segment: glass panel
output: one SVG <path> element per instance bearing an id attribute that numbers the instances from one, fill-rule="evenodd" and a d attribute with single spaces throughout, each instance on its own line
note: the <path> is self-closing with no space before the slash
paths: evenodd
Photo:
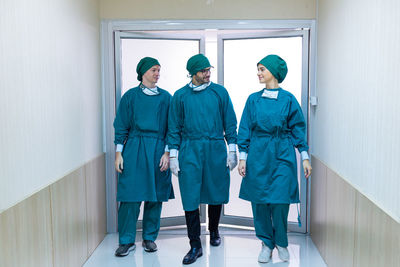
<path id="1" fill-rule="evenodd" d="M 299 103 L 301 103 L 302 81 L 302 37 L 277 37 L 273 38 L 246 39 L 232 40 L 224 40 L 224 85 L 228 90 L 234 106 L 238 121 L 239 122 L 248 96 L 252 93 L 263 89 L 263 85 L 258 82 L 257 73 L 257 63 L 265 56 L 269 54 L 277 54 L 283 58 L 287 63 L 288 67 L 288 74 L 281 87 L 290 92 L 296 97 Z M 252 218 L 251 203 L 238 198 L 242 177 L 238 174 L 237 168 L 231 172 L 230 202 L 225 207 L 224 214 L 228 215 L 246 217 Z M 297 210 L 296 205 L 291 205 L 288 220 L 293 222 L 297 222 Z M 299 156 L 298 158 L 298 167 L 299 165 Z M 300 174 L 297 178 L 300 179 Z"/>
<path id="2" fill-rule="evenodd" d="M 121 96 L 129 89 L 138 85 L 139 81 L 137 79 L 136 67 L 141 58 L 148 56 L 155 58 L 161 63 L 161 74 L 157 85 L 161 88 L 169 91 L 172 96 L 175 91 L 183 86 L 190 81 L 186 74 L 187 74 L 186 65 L 188 59 L 195 54 L 199 53 L 199 40 L 171 40 L 149 39 L 121 39 L 121 71 L 122 81 Z"/>
<path id="3" fill-rule="evenodd" d="M 173 95 L 175 91 L 190 81 L 187 76 L 186 65 L 188 58 L 195 54 L 199 53 L 199 40 L 171 40 L 149 39 L 121 39 L 121 79 L 122 81 L 121 96 L 129 89 L 138 85 L 139 81 L 137 79 L 136 67 L 141 58 L 148 56 L 156 58 L 161 63 L 161 71 L 160 78 L 157 85 L 161 88 L 166 90 Z M 183 208 L 181 203 L 181 199 L 177 177 L 173 176 L 172 181 L 175 194 L 175 199 L 171 200 L 163 204 L 161 218 L 181 216 L 184 216 Z M 142 218 L 143 207 L 139 216 L 140 221 Z"/>
<path id="4" fill-rule="evenodd" d="M 217 40 L 218 34 L 218 30 L 217 30 L 210 29 L 205 31 L 205 54 L 208 59 L 209 59 L 210 63 L 213 67 L 211 70 L 211 73 L 210 80 L 215 83 L 218 83 L 218 63 L 217 65 L 218 57 L 218 45 Z"/>

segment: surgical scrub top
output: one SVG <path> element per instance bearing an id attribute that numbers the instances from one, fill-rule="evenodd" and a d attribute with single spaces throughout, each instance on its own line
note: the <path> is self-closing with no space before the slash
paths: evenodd
<path id="1" fill-rule="evenodd" d="M 179 149 L 179 155 L 178 157 L 180 170 L 179 175 L 179 182 L 182 199 L 182 203 L 185 211 L 191 211 L 197 209 L 200 203 L 213 204 L 213 205 L 227 203 L 229 199 L 230 174 L 227 165 L 227 153 L 226 144 L 224 138 L 228 144 L 236 144 L 237 138 L 236 130 L 237 126 L 236 116 L 228 92 L 223 86 L 212 83 L 205 89 L 197 92 L 187 85 L 180 89 L 174 94 L 170 108 L 169 119 L 168 145 L 170 149 Z"/>
<path id="2" fill-rule="evenodd" d="M 161 172 L 159 166 L 160 160 L 165 151 L 167 129 L 168 113 L 171 97 L 171 95 L 165 90 L 158 88 L 159 95 L 148 95 L 144 93 L 141 88 L 136 87 L 127 91 L 122 97 L 114 123 L 115 133 L 114 144 L 124 144 L 124 148 L 122 152 L 123 160 L 123 170 L 118 179 L 117 200 L 124 202 L 137 202 L 144 201 L 159 202 L 174 198 L 170 170 Z"/>
<path id="3" fill-rule="evenodd" d="M 266 203 L 281 204 L 298 203 L 299 199 L 297 175 L 297 165 L 295 147 L 301 152 L 308 150 L 306 139 L 306 125 L 301 108 L 296 99 L 291 93 L 280 88 L 268 90 L 269 93 L 278 94 L 276 98 L 262 96 L 265 90 L 251 94 L 248 98 L 241 118 L 238 135 L 238 143 L 239 151 L 248 153 L 246 164 L 246 175 L 242 180 L 239 196 L 241 198 L 256 203 Z"/>

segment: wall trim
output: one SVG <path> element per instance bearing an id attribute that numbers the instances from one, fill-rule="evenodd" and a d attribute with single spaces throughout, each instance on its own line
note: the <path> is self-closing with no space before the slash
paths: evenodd
<path id="1" fill-rule="evenodd" d="M 90 256 L 106 235 L 105 170 L 105 153 L 88 162 L 47 187 L 27 198 L 0 214 L 0 244 L 7 244 L 0 252 L 0 266 L 24 266 L 28 265 L 43 266 L 81 266 Z M 9 251 L 17 251 L 19 248 L 27 252 L 21 257 L 17 257 Z"/>
<path id="2" fill-rule="evenodd" d="M 369 200 L 373 203 L 380 209 L 398 223 L 400 223 L 400 217 L 399 217 L 390 210 L 386 209 L 379 201 L 367 194 L 361 189 L 357 186 L 352 183 L 344 176 L 339 173 L 329 166 L 329 165 L 314 154 L 311 155 L 316 158 L 318 160 L 328 168 L 352 187 L 358 192 Z"/>
<path id="3" fill-rule="evenodd" d="M 84 166 L 102 156 L 106 153 L 102 152 L 101 153 L 91 159 L 86 161 L 82 164 L 76 167 L 74 167 L 65 172 L 64 174 L 57 178 L 51 181 L 38 189 L 36 189 L 30 194 L 19 200 L 15 202 L 10 206 L 4 209 L 0 210 L 0 215 L 4 212 L 13 207 L 17 205 L 21 202 L 27 199 L 41 191 L 47 187 L 48 187 L 62 179 L 80 168 L 84 167 Z"/>

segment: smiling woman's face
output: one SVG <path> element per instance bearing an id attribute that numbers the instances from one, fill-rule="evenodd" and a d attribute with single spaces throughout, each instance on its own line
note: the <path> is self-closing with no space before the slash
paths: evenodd
<path id="1" fill-rule="evenodd" d="M 265 66 L 261 64 L 258 64 L 257 69 L 258 70 L 257 75 L 259 79 L 259 82 L 264 84 L 270 81 L 275 78 Z"/>

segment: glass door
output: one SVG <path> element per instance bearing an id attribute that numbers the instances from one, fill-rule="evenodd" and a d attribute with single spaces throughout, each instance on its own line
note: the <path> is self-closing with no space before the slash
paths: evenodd
<path id="1" fill-rule="evenodd" d="M 161 68 L 161 73 L 157 86 L 168 91 L 171 95 L 189 81 L 185 75 L 187 59 L 193 55 L 199 53 L 204 53 L 205 48 L 203 35 L 182 33 L 182 34 L 155 32 L 125 32 L 119 31 L 115 33 L 115 71 L 116 81 L 115 104 L 117 109 L 121 98 L 126 91 L 133 87 L 138 86 L 139 82 L 137 79 L 136 66 L 141 58 L 148 56 L 156 58 L 160 62 Z M 163 203 L 161 218 L 161 226 L 166 226 L 185 225 L 184 211 L 181 202 L 181 197 L 179 189 L 178 178 L 173 175 L 172 180 L 175 195 L 175 199 Z M 205 222 L 204 207 L 201 207 L 201 222 Z M 141 227 L 142 209 L 139 218 L 139 227 Z"/>
<path id="2" fill-rule="evenodd" d="M 281 56 L 287 63 L 289 71 L 285 80 L 281 85 L 282 88 L 290 92 L 296 97 L 302 108 L 304 116 L 308 121 L 308 106 L 309 76 L 308 72 L 309 34 L 308 30 L 295 30 L 291 31 L 273 31 L 258 33 L 246 33 L 222 34 L 218 35 L 218 82 L 226 87 L 229 93 L 233 103 L 237 117 L 239 123 L 243 109 L 248 96 L 252 93 L 262 89 L 263 85 L 259 84 L 257 76 L 257 62 L 265 56 L 269 54 L 276 54 Z M 239 174 L 236 167 L 231 173 L 230 199 L 229 203 L 225 205 L 221 219 L 221 223 L 233 225 L 249 226 L 253 226 L 251 203 L 238 198 L 242 178 Z M 307 182 L 301 169 L 301 161 L 298 151 L 296 150 L 298 166 L 298 179 L 299 183 L 301 204 L 297 206 L 296 204 L 290 205 L 288 230 L 298 232 L 306 232 L 307 192 Z M 300 219 L 298 222 L 298 214 Z"/>

